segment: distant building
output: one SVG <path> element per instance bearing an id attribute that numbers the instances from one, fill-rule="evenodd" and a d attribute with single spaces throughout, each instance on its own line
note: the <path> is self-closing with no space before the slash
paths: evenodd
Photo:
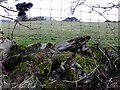
<path id="1" fill-rule="evenodd" d="M 63 21 L 74 22 L 79 20 L 75 17 L 68 17 L 63 20 Z"/>

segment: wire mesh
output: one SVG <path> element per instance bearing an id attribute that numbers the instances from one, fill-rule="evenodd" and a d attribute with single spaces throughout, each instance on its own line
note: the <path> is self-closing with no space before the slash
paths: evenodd
<path id="1" fill-rule="evenodd" d="M 19 0 L 14 3 L 8 2 L 6 6 L 12 7 L 15 11 L 16 9 L 15 4 L 23 2 L 29 2 L 33 3 L 33 7 L 28 11 L 26 12 L 27 14 L 28 20 L 24 21 L 19 21 L 20 24 L 15 25 L 14 19 L 15 21 L 18 12 L 14 12 L 8 11 L 10 10 L 5 11 L 5 8 L 1 7 L 1 9 L 4 9 L 0 16 L 3 17 L 1 20 L 0 27 L 3 31 L 5 37 L 10 37 L 14 27 L 14 29 L 13 36 L 15 41 L 20 44 L 29 45 L 27 44 L 32 44 L 38 42 L 46 43 L 50 42 L 51 43 L 55 43 L 62 42 L 68 39 L 78 36 L 86 35 L 90 35 L 91 37 L 89 44 L 99 42 L 103 44 L 109 44 L 114 46 L 118 46 L 119 41 L 118 40 L 118 29 L 119 31 L 118 17 L 120 16 L 118 13 L 118 9 L 120 6 L 117 0 L 100 0 L 102 1 L 96 0 L 48 0 Z M 12 20 L 12 22 L 10 18 L 14 18 Z M 6 17 L 11 17 L 9 18 L 5 18 Z M 10 21 L 8 23 L 7 19 L 8 20 Z M 24 26 L 29 26 L 27 27 Z"/>

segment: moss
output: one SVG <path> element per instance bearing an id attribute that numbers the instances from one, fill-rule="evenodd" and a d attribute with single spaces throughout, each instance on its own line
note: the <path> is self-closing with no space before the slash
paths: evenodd
<path id="1" fill-rule="evenodd" d="M 75 58 L 76 62 L 77 62 L 82 66 L 84 66 L 85 62 L 85 58 L 77 54 L 76 54 Z"/>
<path id="2" fill-rule="evenodd" d="M 79 63 L 85 72 L 91 72 L 95 67 L 96 66 L 93 58 L 91 57 L 84 57 L 77 54 L 76 53 L 75 59 L 77 63 Z"/>
<path id="3" fill-rule="evenodd" d="M 37 59 L 34 54 L 31 54 L 24 56 L 24 62 L 25 60 L 28 61 L 36 61 Z"/>
<path id="4" fill-rule="evenodd" d="M 16 83 L 14 82 L 19 83 L 24 80 L 25 77 L 30 75 L 30 71 L 27 63 L 26 62 L 22 62 L 18 64 L 13 70 L 10 74 L 9 76 L 11 80 L 11 82 L 13 82 Z"/>
<path id="5" fill-rule="evenodd" d="M 46 57 L 47 59 L 47 54 L 46 53 L 41 51 L 42 52 L 37 52 L 32 54 L 36 60 L 34 61 L 40 62 L 44 60 Z"/>
<path id="6" fill-rule="evenodd" d="M 63 52 L 61 53 L 57 53 L 52 56 L 53 61 L 57 60 L 61 62 L 66 61 L 64 60 L 69 60 L 72 56 L 72 52 Z"/>
<path id="7" fill-rule="evenodd" d="M 31 68 L 31 73 L 36 73 L 38 75 L 42 76 L 42 77 L 46 77 L 49 72 L 50 69 L 51 67 L 51 63 L 47 59 L 49 58 L 44 56 L 42 52 L 39 52 L 39 53 L 34 53 L 34 54 L 27 55 L 24 59 L 25 60 L 25 63 L 28 63 L 30 65 L 29 68 Z M 46 60 L 43 59 L 46 59 Z M 38 58 L 38 57 L 40 57 Z M 46 61 L 47 60 L 47 61 Z"/>
<path id="8" fill-rule="evenodd" d="M 51 87 L 52 89 L 52 85 L 50 80 L 46 80 L 45 83 L 46 87 L 45 85 L 46 90 L 50 90 Z"/>
<path id="9" fill-rule="evenodd" d="M 62 82 L 57 82 L 57 81 L 52 83 L 50 80 L 46 80 L 45 82 L 46 86 L 45 89 L 48 90 L 71 90 L 73 87 L 73 85 L 69 83 L 62 83 L 64 82 L 60 83 Z"/>
<path id="10" fill-rule="evenodd" d="M 19 72 L 24 72 L 25 73 L 29 71 L 28 66 L 26 62 L 21 62 L 19 65 L 18 64 L 14 70 L 14 72 L 19 73 L 17 72 L 21 73 Z"/>
<path id="11" fill-rule="evenodd" d="M 51 63 L 47 62 L 42 62 L 38 65 L 39 67 L 40 75 L 44 77 L 47 77 L 50 71 L 51 67 Z"/>
<path id="12" fill-rule="evenodd" d="M 65 71 L 64 75 L 63 75 L 66 80 L 73 81 L 74 79 L 74 72 L 71 68 L 70 66 L 66 65 L 65 68 L 66 71 Z"/>
<path id="13" fill-rule="evenodd" d="M 35 56 L 32 54 L 29 55 L 22 55 L 18 56 L 21 57 L 19 61 L 20 61 L 15 67 L 13 70 L 14 73 L 27 73 L 31 72 L 29 69 L 30 67 L 31 69 L 34 63 L 31 63 L 32 61 L 35 62 L 33 61 L 37 60 Z M 15 63 L 14 62 L 14 64 L 15 64 Z"/>
<path id="14" fill-rule="evenodd" d="M 90 49 L 92 52 L 96 60 L 99 61 L 103 58 L 103 54 L 102 53 L 98 48 L 98 45 L 100 44 L 94 44 L 94 45 L 90 47 Z"/>
<path id="15" fill-rule="evenodd" d="M 26 49 L 26 47 L 22 45 L 16 45 L 12 47 L 11 52 L 10 54 L 13 55 L 21 52 Z"/>
<path id="16" fill-rule="evenodd" d="M 15 67 L 24 59 L 24 55 L 17 55 L 12 57 L 4 63 L 4 66 L 7 71 L 10 71 L 14 69 L 14 67 Z"/>

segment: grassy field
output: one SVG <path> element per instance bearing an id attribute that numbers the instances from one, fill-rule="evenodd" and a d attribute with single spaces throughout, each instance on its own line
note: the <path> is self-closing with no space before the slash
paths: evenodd
<path id="1" fill-rule="evenodd" d="M 39 42 L 46 43 L 50 42 L 51 43 L 59 43 L 77 36 L 85 35 L 89 35 L 91 36 L 91 40 L 87 43 L 92 44 L 96 42 L 99 42 L 106 45 L 107 44 L 113 45 L 114 46 L 118 45 L 118 23 L 109 23 L 109 24 L 105 22 L 71 22 L 53 21 L 29 21 L 27 22 L 19 22 L 22 23 L 24 25 L 28 26 L 34 30 L 32 30 L 17 24 L 13 36 L 14 34 L 14 39 L 18 44 L 25 45 L 33 44 Z M 15 24 L 14 22 L 10 23 L 0 23 L 0 29 L 1 27 L 4 33 L 6 34 L 3 34 L 7 37 L 11 37 L 11 33 Z"/>

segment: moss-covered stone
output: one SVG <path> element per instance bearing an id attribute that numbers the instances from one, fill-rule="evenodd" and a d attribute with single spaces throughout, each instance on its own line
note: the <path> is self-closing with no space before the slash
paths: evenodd
<path id="1" fill-rule="evenodd" d="M 57 60 L 61 62 L 63 62 L 63 61 L 71 59 L 73 54 L 72 52 L 62 52 L 54 54 L 52 56 L 52 61 L 56 61 Z"/>
<path id="2" fill-rule="evenodd" d="M 33 87 L 38 84 L 40 85 L 38 86 L 50 90 L 47 88 L 52 88 L 64 90 L 70 90 L 76 87 L 76 86 L 80 86 L 80 88 L 82 88 L 81 84 L 86 85 L 90 84 L 92 81 L 94 76 L 93 75 L 85 76 L 86 75 L 89 73 L 90 73 L 96 68 L 98 68 L 99 69 L 95 71 L 95 74 L 102 80 L 107 79 L 107 80 L 111 77 L 117 77 L 118 73 L 119 71 L 120 73 L 120 60 L 116 53 L 113 52 L 114 56 L 114 59 L 112 59 L 106 53 L 105 50 L 115 51 L 114 50 L 113 48 L 102 47 L 98 45 L 100 44 L 96 44 L 87 49 L 87 52 L 82 53 L 77 53 L 69 50 L 65 50 L 61 51 L 57 49 L 56 50 L 52 44 L 43 46 L 42 50 L 40 49 L 41 43 L 39 43 L 34 45 L 27 47 L 29 48 L 23 47 L 17 47 L 16 50 L 19 50 L 15 52 L 15 47 L 14 50 L 11 54 L 10 58 L 8 58 L 8 62 L 7 60 L 4 65 L 6 69 L 10 69 L 9 72 L 6 73 L 10 79 L 11 83 L 16 83 L 15 85 L 20 84 L 19 85 L 20 87 L 25 86 L 25 87 L 31 85 L 30 87 Z M 75 45 L 72 44 L 73 46 L 76 51 L 80 50 L 79 44 L 80 45 L 86 43 L 85 39 L 86 40 L 88 40 L 90 39 L 89 35 L 88 37 L 76 38 L 69 41 L 69 42 L 74 41 L 79 43 L 75 43 Z M 114 68 L 110 69 L 109 66 L 109 62 L 108 58 L 109 58 L 110 58 L 110 63 L 114 65 Z M 107 76 L 106 77 L 105 78 L 103 74 L 101 77 L 101 72 L 105 74 Z M 109 57 L 107 58 L 104 54 L 104 53 Z M 73 82 L 77 80 L 79 83 Z M 98 84 L 96 81 L 95 83 L 98 85 Z M 14 85 L 11 85 L 12 88 Z M 115 70 L 111 72 L 111 70 Z M 108 78 L 107 75 L 109 75 L 109 77 Z M 93 78 L 89 78 L 89 76 L 91 77 Z M 95 67 L 98 66 L 99 64 L 99 67 Z M 103 51 L 103 52 L 101 51 L 102 49 Z M 82 80 L 82 81 L 80 80 L 81 78 Z M 63 82 L 66 81 L 68 82 Z M 91 86 L 93 85 L 92 83 Z M 117 55 L 117 59 L 116 57 Z"/>

